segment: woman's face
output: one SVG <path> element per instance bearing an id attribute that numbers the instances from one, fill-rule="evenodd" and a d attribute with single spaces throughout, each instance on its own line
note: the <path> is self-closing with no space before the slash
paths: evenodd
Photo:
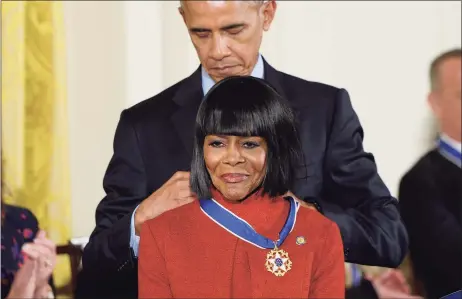
<path id="1" fill-rule="evenodd" d="M 237 201 L 241 200 L 260 185 L 264 178 L 266 170 L 267 145 L 265 140 L 260 137 L 223 136 L 207 135 L 204 141 L 204 156 L 206 167 L 215 188 L 227 199 L 233 201 Z"/>

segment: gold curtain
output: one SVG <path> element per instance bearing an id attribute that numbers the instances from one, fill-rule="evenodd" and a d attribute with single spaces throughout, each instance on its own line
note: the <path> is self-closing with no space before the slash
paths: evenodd
<path id="1" fill-rule="evenodd" d="M 62 2 L 56 1 L 10 1 L 2 3 L 2 153 L 3 181 L 10 191 L 3 197 L 6 202 L 25 207 L 31 210 L 37 217 L 41 228 L 45 230 L 50 238 L 58 244 L 63 244 L 67 242 L 71 234 L 70 192 L 67 106 L 65 84 L 65 59 Z M 55 284 L 59 287 L 68 282 L 71 276 L 68 257 L 60 257 L 54 274 Z"/>

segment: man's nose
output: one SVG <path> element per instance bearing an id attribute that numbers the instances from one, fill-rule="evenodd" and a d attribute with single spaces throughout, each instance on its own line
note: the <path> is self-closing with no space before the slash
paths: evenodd
<path id="1" fill-rule="evenodd" d="M 228 45 L 227 40 L 226 38 L 220 35 L 215 37 L 214 36 L 212 43 L 211 56 L 213 59 L 218 61 L 221 60 L 227 56 L 229 56 L 230 53 Z"/>

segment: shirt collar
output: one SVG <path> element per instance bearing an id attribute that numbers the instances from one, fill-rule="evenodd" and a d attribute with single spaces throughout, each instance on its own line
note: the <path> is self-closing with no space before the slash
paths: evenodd
<path id="1" fill-rule="evenodd" d="M 213 80 L 205 70 L 202 66 L 201 69 L 202 83 L 202 87 L 204 95 L 206 95 L 209 90 L 213 87 L 215 83 Z M 260 53 L 256 64 L 251 74 L 251 76 L 262 79 L 264 78 L 264 65 L 262 57 Z"/>
<path id="2" fill-rule="evenodd" d="M 462 143 L 455 140 L 447 135 L 443 133 L 442 133 L 440 138 L 444 141 L 455 150 L 461 153 L 462 149 Z"/>

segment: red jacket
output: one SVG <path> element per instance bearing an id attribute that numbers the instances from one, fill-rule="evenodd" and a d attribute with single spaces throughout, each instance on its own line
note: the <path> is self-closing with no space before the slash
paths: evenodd
<path id="1" fill-rule="evenodd" d="M 283 276 L 276 276 L 265 268 L 265 263 L 269 249 L 261 249 L 237 237 L 215 223 L 201 210 L 199 200 L 168 212 L 142 225 L 138 263 L 139 298 L 344 298 L 345 289 L 344 274 L 344 256 L 341 238 L 338 226 L 314 210 L 303 207 L 299 207 L 294 228 L 279 248 L 287 252 L 292 263 L 291 269 Z M 247 222 L 260 234 L 275 241 L 286 220 L 291 204 L 283 198 L 273 200 L 256 196 L 247 199 L 239 204 L 232 204 L 225 201 L 215 192 L 214 197 L 217 202 Z"/>

